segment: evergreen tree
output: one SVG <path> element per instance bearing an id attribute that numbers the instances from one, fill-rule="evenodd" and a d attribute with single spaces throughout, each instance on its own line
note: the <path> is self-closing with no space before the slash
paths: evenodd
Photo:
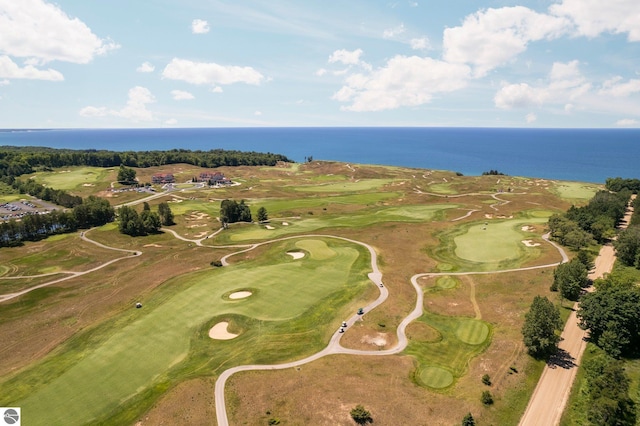
<path id="1" fill-rule="evenodd" d="M 462 426 L 475 426 L 475 421 L 471 413 L 470 412 L 464 416 L 462 423 Z"/>
<path id="2" fill-rule="evenodd" d="M 525 321 L 522 328 L 523 339 L 529 353 L 536 358 L 546 358 L 557 351 L 557 345 L 560 339 L 556 332 L 562 325 L 558 309 L 545 297 L 535 296 L 529 311 L 525 316 Z"/>
<path id="3" fill-rule="evenodd" d="M 268 215 L 267 211 L 265 207 L 260 207 L 257 212 L 257 218 L 258 222 L 264 222 L 268 220 Z"/>
<path id="4" fill-rule="evenodd" d="M 174 216 L 167 202 L 163 202 L 158 205 L 158 213 L 160 217 L 161 223 L 164 226 L 169 226 L 175 224 L 174 220 Z"/>

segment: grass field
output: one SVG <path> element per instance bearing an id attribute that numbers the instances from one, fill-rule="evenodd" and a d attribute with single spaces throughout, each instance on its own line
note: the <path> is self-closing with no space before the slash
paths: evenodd
<path id="1" fill-rule="evenodd" d="M 93 186 L 106 180 L 107 176 L 113 173 L 113 169 L 108 169 L 96 167 L 71 167 L 66 169 L 48 172 L 42 172 L 35 174 L 35 180 L 48 186 L 56 189 L 71 190 L 75 190 L 84 185 L 89 186 Z"/>
<path id="2" fill-rule="evenodd" d="M 555 184 L 549 189 L 563 199 L 574 200 L 580 200 L 587 201 L 593 197 L 597 191 L 603 189 L 602 185 L 574 182 L 563 181 Z"/>
<path id="3" fill-rule="evenodd" d="M 374 245 L 389 298 L 347 330 L 341 342 L 347 348 L 375 350 L 394 346 L 396 326 L 415 307 L 415 290 L 409 283 L 413 274 L 438 271 L 486 271 L 557 262 L 558 252 L 540 239 L 548 216 L 585 196 L 579 186 L 554 192 L 550 181 L 512 177 L 458 176 L 454 173 L 316 161 L 287 167 L 225 167 L 218 170 L 242 185 L 215 189 L 187 189 L 150 201 L 153 210 L 160 201 L 182 200 L 169 203 L 178 223 L 170 228 L 187 239 L 219 229 L 218 217 L 221 199 L 246 200 L 253 213 L 265 206 L 271 219 L 268 224 L 236 224 L 200 245 L 162 233 L 134 239 L 118 233 L 116 222 L 88 232 L 89 237 L 108 246 L 143 252 L 91 274 L 35 291 L 0 306 L 0 331 L 7 342 L 0 350 L 0 406 L 21 406 L 25 424 L 60 424 L 125 425 L 211 421 L 214 380 L 221 372 L 234 365 L 279 363 L 308 356 L 322 349 L 341 321 L 378 296 L 378 289 L 368 281 L 369 255 L 364 248 L 338 239 L 314 237 L 314 233 L 342 236 Z M 245 373 L 234 376 L 227 386 L 227 408 L 233 424 L 265 424 L 277 414 L 284 424 L 349 424 L 349 409 L 359 403 L 373 411 L 376 424 L 455 424 L 471 411 L 479 424 L 516 424 L 542 368 L 523 353 L 519 330 L 533 295 L 547 295 L 553 269 L 514 273 L 430 278 L 421 281 L 425 294 L 425 314 L 408 326 L 409 347 L 397 357 L 333 356 L 291 370 Z M 27 278 L 33 274 L 66 270 L 82 271 L 124 254 L 81 241 L 75 233 L 0 251 L 0 285 L 6 292 L 45 282 L 49 278 Z M 115 170 L 80 168 L 35 174 L 36 178 L 85 196 L 109 185 Z M 172 172 L 182 184 L 201 170 L 188 164 L 135 170 L 143 183 L 157 172 Z M 216 246 L 262 242 L 292 236 L 296 238 L 264 245 L 230 258 L 231 267 L 215 268 L 209 264 L 236 249 Z M 489 410 L 480 404 L 481 375 L 490 374 L 496 403 Z M 220 321 L 229 321 L 229 331 L 240 336 L 226 341 L 209 339 L 208 331 Z M 109 198 L 113 205 L 141 197 L 138 193 L 120 193 Z M 228 295 L 241 290 L 252 291 L 249 298 L 233 300 Z M 527 248 L 521 240 L 531 240 L 542 245 Z M 295 260 L 287 252 L 304 253 L 303 259 Z M 489 196 L 502 190 L 498 197 L 510 202 L 505 204 Z M 26 276 L 17 280 L 2 280 L 8 276 Z M 522 231 L 523 225 L 534 226 L 534 231 Z M 17 197 L 7 189 L 3 197 Z M 420 194 L 416 189 L 443 195 Z"/>
<path id="4" fill-rule="evenodd" d="M 352 294 L 349 281 L 354 273 L 366 274 L 363 270 L 353 271 L 361 254 L 356 247 L 330 240 L 301 240 L 294 246 L 309 253 L 309 257 L 294 261 L 284 253 L 286 249 L 280 244 L 278 252 L 271 252 L 269 261 L 262 260 L 238 264 L 228 268 L 206 271 L 182 278 L 183 290 L 164 301 L 126 315 L 130 319 L 125 327 L 106 333 L 98 347 L 88 348 L 76 354 L 77 360 L 63 371 L 50 372 L 43 377 L 39 368 L 33 372 L 43 383 L 16 400 L 6 395 L 25 411 L 29 424 L 58 424 L 73 419 L 72 424 L 83 424 L 105 418 L 124 400 L 130 398 L 154 383 L 167 371 L 188 357 L 191 337 L 197 329 L 212 318 L 229 315 L 253 318 L 262 322 L 280 322 L 300 317 L 332 293 L 346 291 Z M 250 288 L 255 292 L 251 297 L 239 301 L 225 301 L 223 295 L 231 291 Z M 262 351 L 261 347 L 252 347 L 250 351 Z M 22 380 L 29 381 L 30 374 L 26 373 Z M 223 345 L 210 340 L 210 346 Z M 316 326 L 308 322 L 309 330 Z M 47 363 L 56 363 L 53 357 Z M 264 329 L 273 328 L 263 324 Z"/>

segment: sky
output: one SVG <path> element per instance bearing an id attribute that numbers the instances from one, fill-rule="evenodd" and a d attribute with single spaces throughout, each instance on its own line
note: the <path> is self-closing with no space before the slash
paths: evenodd
<path id="1" fill-rule="evenodd" d="M 57 128 L 373 126 L 640 128 L 640 0 L 403 0 L 387 1 L 365 0 L 231 0 L 92 0 L 0 0 L 0 128 Z"/>

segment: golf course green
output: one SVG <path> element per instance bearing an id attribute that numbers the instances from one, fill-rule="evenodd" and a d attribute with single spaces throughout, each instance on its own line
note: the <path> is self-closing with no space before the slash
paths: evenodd
<path id="1" fill-rule="evenodd" d="M 191 339 L 195 332 L 212 318 L 224 315 L 249 317 L 268 323 L 300 318 L 313 306 L 319 304 L 330 295 L 346 291 L 353 293 L 353 273 L 366 276 L 365 263 L 358 260 L 364 256 L 358 246 L 342 241 L 306 238 L 302 240 L 274 243 L 265 259 L 239 263 L 228 267 L 207 270 L 180 277 L 182 290 L 156 304 L 144 302 L 144 308 L 125 312 L 131 319 L 121 328 L 112 329 L 107 335 L 98 338 L 100 343 L 75 356 L 75 361 L 61 371 L 47 372 L 49 377 L 30 378 L 42 383 L 14 401 L 14 405 L 22 407 L 25 420 L 30 425 L 73 424 L 86 424 L 103 419 L 125 401 L 157 383 L 166 372 L 189 357 Z M 225 298 L 225 294 L 248 287 L 256 290 L 252 295 L 239 303 Z M 303 250 L 310 255 L 300 259 L 276 255 L 292 249 Z M 206 343 L 212 346 L 234 344 L 209 339 Z M 243 347 L 244 351 L 260 351 L 260 347 Z M 31 375 L 43 374 L 36 367 Z M 310 322 L 306 325 L 311 329 L 318 325 Z M 48 363 L 55 362 L 55 355 Z M 29 372 L 23 378 L 29 380 Z"/>

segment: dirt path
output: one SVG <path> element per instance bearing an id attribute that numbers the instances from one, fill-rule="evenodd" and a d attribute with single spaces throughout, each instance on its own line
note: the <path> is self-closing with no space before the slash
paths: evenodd
<path id="1" fill-rule="evenodd" d="M 547 363 L 520 422 L 519 426 L 553 426 L 558 425 L 565 407 L 578 369 L 579 363 L 586 347 L 586 338 L 587 332 L 579 327 L 576 312 L 579 304 L 576 303 L 561 335 L 561 341 L 559 345 L 559 353 Z M 599 278 L 611 271 L 616 259 L 614 248 L 612 244 L 606 244 L 601 249 L 595 261 L 595 269 L 588 275 L 591 280 Z M 629 208 L 620 227 L 624 229 L 629 222 L 633 210 Z M 635 199 L 635 194 L 631 199 Z"/>

